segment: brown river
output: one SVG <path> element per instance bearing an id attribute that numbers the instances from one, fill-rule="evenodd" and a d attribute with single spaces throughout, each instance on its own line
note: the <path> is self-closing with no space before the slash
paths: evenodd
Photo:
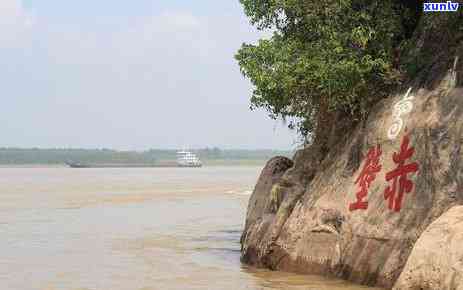
<path id="1" fill-rule="evenodd" d="M 0 168 L 0 290 L 128 290 L 177 289 L 306 289 L 316 290 L 359 289 L 373 289 L 351 285 L 343 281 L 313 276 L 306 276 L 256 269 L 240 264 L 239 257 L 239 240 L 244 221 L 247 201 L 261 169 L 256 167 L 207 167 L 198 169 L 175 168 L 115 169 L 25 168 Z"/>

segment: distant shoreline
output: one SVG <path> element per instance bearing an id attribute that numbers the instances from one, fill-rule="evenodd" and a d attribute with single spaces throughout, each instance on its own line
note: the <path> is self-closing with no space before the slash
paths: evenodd
<path id="1" fill-rule="evenodd" d="M 62 165 L 58 164 L 0 164 L 0 168 L 42 168 L 64 168 L 68 167 L 67 165 L 63 164 Z"/>
<path id="2" fill-rule="evenodd" d="M 234 167 L 257 166 L 264 166 L 267 160 L 206 160 L 204 163 L 204 167 L 228 167 L 226 166 Z M 11 169 L 22 168 L 70 168 L 69 166 L 63 163 L 64 164 L 0 164 L 0 169 L 11 168 Z M 151 168 L 153 169 L 158 168 L 164 168 L 162 167 L 155 167 L 143 166 L 137 167 L 135 166 L 131 167 L 130 164 L 125 164 L 121 163 L 120 166 L 122 167 L 110 167 L 113 168 L 137 169 L 142 168 L 148 169 Z M 175 168 L 174 166 L 169 168 Z M 139 165 L 144 165 L 143 163 Z"/>
<path id="3" fill-rule="evenodd" d="M 139 165 L 140 167 L 167 163 L 175 163 L 177 159 L 177 151 L 169 149 L 153 149 L 139 152 L 135 151 L 120 151 L 105 149 L 58 149 L 18 148 L 0 148 L 0 168 L 9 167 L 17 168 L 24 167 L 42 168 L 43 167 L 64 167 L 66 163 L 91 164 L 104 164 Z M 190 151 L 196 154 L 205 166 L 262 166 L 274 156 L 282 156 L 291 157 L 294 153 L 289 151 L 269 150 L 222 150 L 218 148 L 205 148 Z"/>

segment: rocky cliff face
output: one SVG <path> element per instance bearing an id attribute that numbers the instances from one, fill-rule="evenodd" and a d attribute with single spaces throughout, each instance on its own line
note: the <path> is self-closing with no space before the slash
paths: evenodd
<path id="1" fill-rule="evenodd" d="M 363 284 L 391 288 L 401 273 L 417 240 L 430 224 L 453 206 L 463 204 L 463 90 L 462 86 L 463 54 L 462 37 L 437 36 L 430 32 L 419 35 L 417 47 L 429 48 L 438 45 L 436 38 L 440 39 L 440 48 L 429 59 L 430 65 L 394 95 L 377 104 L 371 111 L 368 119 L 345 134 L 337 130 L 338 139 L 331 143 L 327 153 L 321 159 L 319 149 L 314 146 L 298 151 L 292 161 L 282 157 L 271 160 L 263 170 L 249 203 L 246 224 L 242 237 L 242 260 L 247 263 L 272 269 L 312 274 L 332 275 Z M 400 287 L 396 289 L 421 289 Z"/>

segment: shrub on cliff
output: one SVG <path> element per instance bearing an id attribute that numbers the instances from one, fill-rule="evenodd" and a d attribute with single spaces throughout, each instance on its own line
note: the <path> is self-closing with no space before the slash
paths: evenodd
<path id="1" fill-rule="evenodd" d="M 252 108 L 265 108 L 272 118 L 290 119 L 289 126 L 298 129 L 303 136 L 317 135 L 317 132 L 325 132 L 334 121 L 329 117 L 329 112 L 341 112 L 356 119 L 364 117 L 372 103 L 388 94 L 393 86 L 400 82 L 401 75 L 398 69 L 398 48 L 407 31 L 415 22 L 411 17 L 415 11 L 415 4 L 407 6 L 400 1 L 335 0 L 319 1 L 293 0 L 240 0 L 250 21 L 261 30 L 271 30 L 273 35 L 269 38 L 259 40 L 257 44 L 243 44 L 236 56 L 243 74 L 251 80 L 255 88 L 251 100 Z"/>

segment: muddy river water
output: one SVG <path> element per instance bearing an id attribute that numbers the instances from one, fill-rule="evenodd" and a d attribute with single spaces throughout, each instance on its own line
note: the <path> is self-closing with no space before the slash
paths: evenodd
<path id="1" fill-rule="evenodd" d="M 160 289 L 330 289 L 368 289 L 337 280 L 313 276 L 306 276 L 256 269 L 239 264 L 239 240 L 244 221 L 247 201 L 260 171 L 259 167 L 207 167 L 198 169 L 175 168 L 113 169 L 27 168 L 0 168 L 0 290 L 143 290 Z"/>

